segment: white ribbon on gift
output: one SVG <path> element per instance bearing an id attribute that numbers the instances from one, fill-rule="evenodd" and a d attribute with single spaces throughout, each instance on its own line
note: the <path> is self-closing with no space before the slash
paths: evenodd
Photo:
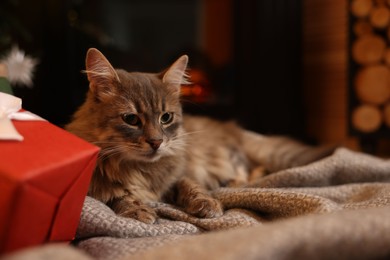
<path id="1" fill-rule="evenodd" d="M 13 140 L 22 141 L 24 138 L 19 133 L 14 126 L 11 120 L 31 121 L 32 120 L 45 121 L 44 119 L 30 112 L 26 111 L 19 112 L 22 106 L 22 100 L 14 96 L 4 93 L 0 92 L 0 140 Z"/>

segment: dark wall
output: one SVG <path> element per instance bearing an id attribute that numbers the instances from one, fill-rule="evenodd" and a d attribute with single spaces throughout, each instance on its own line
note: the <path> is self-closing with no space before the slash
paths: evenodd
<path id="1" fill-rule="evenodd" d="M 236 18 L 235 37 L 235 62 L 238 80 L 237 99 L 237 106 L 239 110 L 238 117 L 243 124 L 249 128 L 268 134 L 286 134 L 300 137 L 304 137 L 304 115 L 303 111 L 301 56 L 302 58 L 301 41 L 301 1 L 297 0 L 249 0 L 247 1 L 235 1 Z"/>
<path id="2" fill-rule="evenodd" d="M 74 63 L 71 57 L 76 54 L 69 52 L 69 34 L 68 17 L 69 3 L 66 1 L 56 1 L 44 0 L 30 1 L 26 0 L 14 1 L 10 0 L 8 5 L 2 6 L 12 16 L 20 23 L 20 29 L 12 27 L 11 31 L 13 39 L 11 45 L 16 45 L 27 54 L 37 59 L 38 63 L 34 72 L 33 87 L 29 88 L 18 86 L 14 88 L 15 95 L 22 98 L 24 108 L 40 115 L 55 124 L 62 125 L 69 120 L 69 115 L 73 112 L 74 108 L 72 102 L 73 89 L 79 87 L 74 85 L 73 78 L 80 73 L 81 67 Z M 4 53 L 7 46 L 1 46 Z"/>
<path id="3" fill-rule="evenodd" d="M 5 5 L 7 12 L 18 18 L 31 37 L 22 37 L 20 33 L 15 33 L 15 40 L 22 49 L 40 60 L 36 73 L 33 89 L 17 88 L 14 92 L 23 99 L 24 107 L 61 126 L 68 122 L 71 115 L 83 100 L 88 87 L 85 75 L 79 72 L 84 69 L 84 58 L 88 47 L 99 47 L 115 66 L 138 70 L 154 71 L 168 65 L 175 50 L 179 50 L 186 46 L 196 45 L 196 34 L 197 14 L 191 11 L 196 10 L 198 1 L 194 0 L 171 0 L 166 2 L 174 13 L 183 8 L 185 16 L 167 15 L 162 9 L 155 23 L 163 27 L 183 21 L 182 26 L 174 29 L 169 37 L 161 37 L 161 28 L 154 28 L 151 13 L 144 11 L 162 5 L 159 0 L 121 2 L 121 1 L 86 0 L 82 1 L 20 0 L 18 5 Z M 301 8 L 299 0 L 233 0 L 234 8 L 233 18 L 234 46 L 233 61 L 218 73 L 225 85 L 220 88 L 227 93 L 229 102 L 219 105 L 196 105 L 198 112 L 222 118 L 235 118 L 247 128 L 267 134 L 285 134 L 298 137 L 304 137 L 304 120 L 302 111 L 301 64 Z M 111 19 L 119 17 L 118 13 L 109 11 L 107 3 L 126 3 L 134 14 L 134 7 L 144 10 L 123 23 L 123 28 L 128 28 L 136 38 L 128 50 L 119 44 L 106 44 L 105 33 L 110 27 Z"/>

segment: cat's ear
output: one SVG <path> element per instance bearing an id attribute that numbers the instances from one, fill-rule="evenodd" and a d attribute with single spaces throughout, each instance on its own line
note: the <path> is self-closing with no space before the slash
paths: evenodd
<path id="1" fill-rule="evenodd" d="M 188 62 L 188 57 L 187 55 L 183 55 L 174 62 L 164 74 L 162 80 L 165 83 L 174 87 L 175 87 L 175 90 L 179 91 L 182 84 L 189 84 L 188 76 L 186 73 L 187 66 Z"/>
<path id="2" fill-rule="evenodd" d="M 110 63 L 102 53 L 98 50 L 94 48 L 90 48 L 87 53 L 86 58 L 86 71 L 88 79 L 90 83 L 90 87 L 92 91 L 96 93 L 104 91 L 104 92 L 108 92 L 112 91 L 112 85 L 116 82 L 120 82 L 119 78 L 115 70 Z"/>

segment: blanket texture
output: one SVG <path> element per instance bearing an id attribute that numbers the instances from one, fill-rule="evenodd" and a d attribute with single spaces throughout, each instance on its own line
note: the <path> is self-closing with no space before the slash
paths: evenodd
<path id="1" fill-rule="evenodd" d="M 219 218 L 209 219 L 202 219 L 191 216 L 174 206 L 162 203 L 153 204 L 160 217 L 155 224 L 145 224 L 135 220 L 116 216 L 113 211 L 103 204 L 87 196 L 85 201 L 75 243 L 76 251 L 69 249 L 71 254 L 80 253 L 79 259 L 97 258 L 102 259 L 390 259 L 390 161 L 339 147 L 333 155 L 308 165 L 289 169 L 263 177 L 245 188 L 222 188 L 213 192 L 213 196 L 221 201 L 226 213 Z"/>

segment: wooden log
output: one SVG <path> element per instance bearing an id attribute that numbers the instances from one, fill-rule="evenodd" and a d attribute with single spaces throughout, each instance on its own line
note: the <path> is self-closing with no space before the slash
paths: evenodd
<path id="1" fill-rule="evenodd" d="M 377 6 L 386 6 L 387 2 L 387 0 L 376 0 L 374 1 Z"/>
<path id="2" fill-rule="evenodd" d="M 373 29 L 371 24 L 367 21 L 363 19 L 360 19 L 354 23 L 353 26 L 353 31 L 356 36 L 362 36 L 366 35 L 371 34 L 373 33 Z"/>
<path id="3" fill-rule="evenodd" d="M 351 3 L 351 13 L 355 16 L 360 18 L 365 17 L 370 13 L 370 9 L 371 10 L 373 5 L 372 0 L 353 0 Z"/>
<path id="4" fill-rule="evenodd" d="M 358 38 L 352 45 L 352 56 L 353 60 L 359 64 L 364 65 L 374 64 L 379 62 L 382 58 L 386 47 L 386 43 L 384 39 L 376 35 L 366 35 Z"/>
<path id="5" fill-rule="evenodd" d="M 390 72 L 386 65 L 374 65 L 365 67 L 359 70 L 355 78 L 355 89 L 358 99 L 365 103 L 374 104 L 378 105 L 383 104 L 390 98 Z"/>
<path id="6" fill-rule="evenodd" d="M 390 25 L 387 29 L 387 39 L 390 40 Z"/>
<path id="7" fill-rule="evenodd" d="M 353 110 L 352 117 L 352 124 L 354 128 L 364 133 L 371 133 L 379 129 L 382 123 L 382 114 L 378 107 L 376 106 L 364 104 L 357 107 Z"/>
<path id="8" fill-rule="evenodd" d="M 387 48 L 384 53 L 384 58 L 383 58 L 385 62 L 386 65 L 390 66 L 390 48 Z"/>
<path id="9" fill-rule="evenodd" d="M 383 109 L 383 120 L 386 126 L 390 128 L 390 102 L 386 103 Z"/>
<path id="10" fill-rule="evenodd" d="M 370 12 L 370 14 L 369 18 L 370 22 L 373 26 L 374 27 L 380 29 L 386 28 L 388 26 L 390 19 L 390 13 L 389 9 L 385 6 L 374 7 Z"/>

